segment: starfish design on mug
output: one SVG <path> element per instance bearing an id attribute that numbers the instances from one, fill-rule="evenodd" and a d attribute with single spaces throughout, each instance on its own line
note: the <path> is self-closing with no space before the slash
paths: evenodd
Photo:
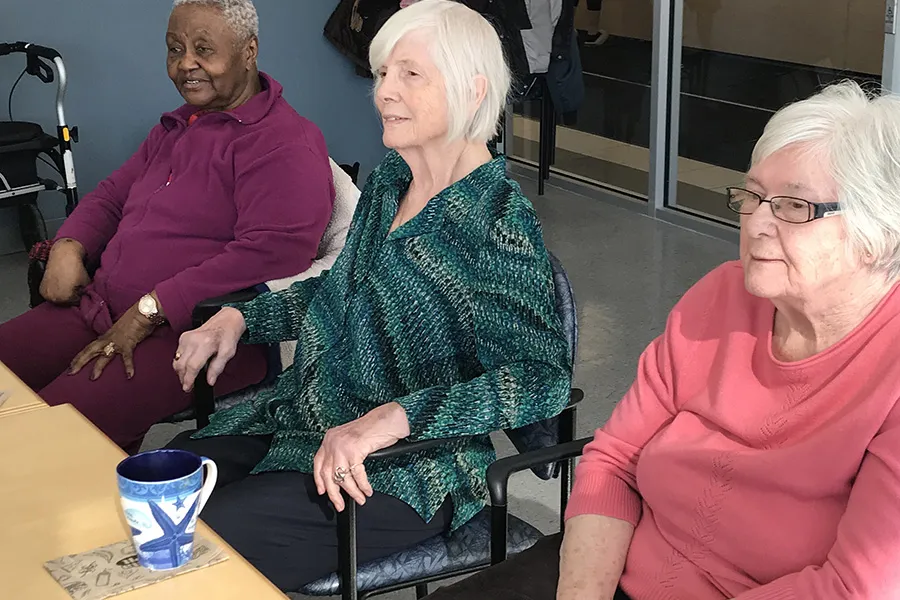
<path id="1" fill-rule="evenodd" d="M 181 496 L 176 496 L 176 498 L 173 504 L 173 505 L 176 509 L 180 509 L 184 508 L 184 498 L 180 497 Z"/>
<path id="2" fill-rule="evenodd" d="M 191 542 L 193 538 L 192 534 L 186 532 L 196 508 L 197 503 L 195 499 L 180 522 L 176 524 L 172 520 L 159 505 L 151 501 L 148 502 L 152 515 L 163 531 L 163 535 L 140 545 L 141 552 L 150 552 L 169 551 L 171 560 L 173 566 L 178 564 L 178 552 L 182 546 Z"/>

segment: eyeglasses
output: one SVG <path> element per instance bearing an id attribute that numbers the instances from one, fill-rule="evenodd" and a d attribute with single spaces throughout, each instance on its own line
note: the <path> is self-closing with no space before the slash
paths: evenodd
<path id="1" fill-rule="evenodd" d="M 775 217 L 789 223 L 800 224 L 839 214 L 842 210 L 838 202 L 814 203 L 803 199 L 786 196 L 778 196 L 767 199 L 754 192 L 736 187 L 726 187 L 728 198 L 728 208 L 738 214 L 749 215 L 754 213 L 761 203 L 768 202 Z"/>

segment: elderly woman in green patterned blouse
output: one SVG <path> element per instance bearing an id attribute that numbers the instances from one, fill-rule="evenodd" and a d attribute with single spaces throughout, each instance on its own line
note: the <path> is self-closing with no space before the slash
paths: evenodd
<path id="1" fill-rule="evenodd" d="M 358 556 L 362 562 L 386 556 L 465 523 L 482 509 L 486 500 L 486 467 L 496 458 L 488 434 L 504 428 L 515 428 L 559 414 L 568 400 L 571 372 L 567 346 L 555 309 L 551 268 L 535 212 L 517 184 L 507 177 L 504 158 L 492 156 L 486 143 L 494 134 L 511 82 L 497 34 L 488 22 L 464 5 L 447 0 L 423 0 L 398 12 L 382 28 L 371 46 L 376 105 L 383 121 L 383 144 L 392 149 L 365 185 L 344 249 L 330 272 L 222 311 L 200 329 L 183 334 L 174 366 L 187 390 L 206 361 L 210 384 L 215 382 L 240 340 L 255 344 L 298 340 L 296 360 L 259 399 L 213 415 L 211 425 L 193 435 L 181 435 L 171 445 L 213 458 L 219 466 L 218 487 L 204 511 L 204 519 L 235 548 L 283 590 L 291 590 L 337 569 L 335 510 L 344 510 L 341 488 L 359 505 Z M 369 454 L 405 438 L 413 440 L 471 435 L 470 441 L 433 449 L 399 460 L 366 460 Z"/>

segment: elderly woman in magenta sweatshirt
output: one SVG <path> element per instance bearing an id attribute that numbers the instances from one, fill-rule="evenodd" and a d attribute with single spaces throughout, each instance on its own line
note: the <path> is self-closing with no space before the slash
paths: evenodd
<path id="1" fill-rule="evenodd" d="M 125 449 L 137 448 L 150 425 L 189 406 L 190 400 L 171 367 L 180 334 L 190 327 L 192 307 L 201 300 L 304 271 L 310 266 L 332 211 L 334 191 L 326 145 L 319 129 L 296 113 L 282 97 L 282 86 L 256 69 L 258 20 L 252 0 L 176 0 L 166 35 L 168 74 L 188 104 L 163 116 L 133 157 L 88 195 L 62 226 L 51 252 L 40 293 L 49 301 L 0 327 L 0 359 L 50 404 L 71 403 Z M 256 383 L 266 375 L 265 355 L 257 346 L 242 347 L 221 380 L 223 392 Z M 92 281 L 84 263 L 100 263 Z"/>
<path id="2" fill-rule="evenodd" d="M 900 97 L 869 97 L 854 83 L 843 83 L 776 113 L 758 142 L 743 187 L 729 189 L 728 207 L 741 214 L 740 260 L 718 267 L 688 291 L 670 314 L 665 332 L 643 352 L 632 388 L 586 448 L 577 472 L 564 535 L 548 538 L 520 556 L 433 596 L 435 600 L 626 600 L 879 600 L 900 597 L 900 372 L 897 343 L 900 338 L 900 176 Z"/>

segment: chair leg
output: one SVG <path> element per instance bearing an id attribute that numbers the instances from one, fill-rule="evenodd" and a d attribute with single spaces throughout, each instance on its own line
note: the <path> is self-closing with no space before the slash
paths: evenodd
<path id="1" fill-rule="evenodd" d="M 557 133 L 557 118 L 555 108 L 552 108 L 552 99 L 551 101 L 551 109 L 548 114 L 550 121 L 549 135 L 550 141 L 548 149 L 549 157 L 547 163 L 546 177 L 549 179 L 551 166 L 556 164 Z"/>
<path id="2" fill-rule="evenodd" d="M 424 583 L 416 585 L 416 596 L 417 600 L 420 600 L 424 598 L 428 595 L 428 587 L 427 583 Z"/>
<path id="3" fill-rule="evenodd" d="M 491 536 L 490 541 L 491 561 L 491 565 L 496 565 L 506 560 L 507 554 L 508 506 L 495 504 L 491 508 Z"/>
<path id="4" fill-rule="evenodd" d="M 548 146 L 551 142 L 549 134 L 549 120 L 547 116 L 548 109 L 551 105 L 549 94 L 546 89 L 546 84 L 542 84 L 542 90 L 540 100 L 538 166 L 538 196 L 544 195 L 545 187 L 545 183 L 549 169 L 548 161 L 549 157 Z"/>
<path id="5" fill-rule="evenodd" d="M 565 522 L 565 515 L 570 494 L 572 488 L 575 459 L 568 459 L 560 463 L 560 530 L 564 532 Z M 576 424 L 576 408 L 572 407 L 562 412 L 560 416 L 559 424 L 560 430 L 559 443 L 567 443 L 574 440 Z"/>
<path id="6" fill-rule="evenodd" d="M 555 162 L 556 126 L 556 115 L 552 99 L 545 77 L 542 81 L 542 87 L 540 105 L 538 185 L 538 195 L 544 195 L 545 181 L 550 179 L 551 165 Z"/>

